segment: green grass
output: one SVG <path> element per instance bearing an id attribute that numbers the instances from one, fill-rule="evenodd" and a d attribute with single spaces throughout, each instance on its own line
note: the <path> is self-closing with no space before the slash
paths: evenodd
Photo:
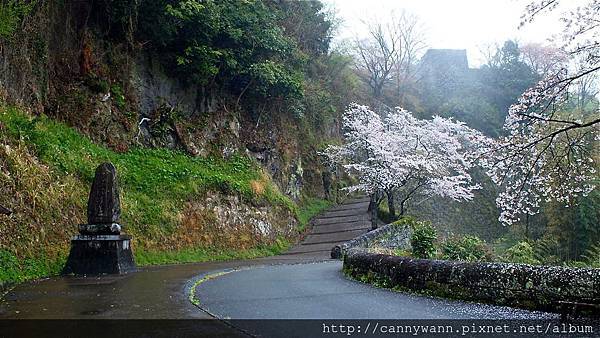
<path id="1" fill-rule="evenodd" d="M 290 245 L 288 241 L 284 239 L 277 239 L 272 245 L 259 245 L 258 247 L 242 250 L 221 249 L 209 248 L 191 248 L 174 251 L 155 251 L 135 250 L 134 252 L 136 263 L 139 265 L 173 264 L 199 262 L 218 261 L 244 259 L 250 259 L 260 257 L 273 256 L 281 253 L 288 249 Z"/>
<path id="2" fill-rule="evenodd" d="M 95 144 L 68 126 L 45 117 L 30 118 L 14 108 L 6 108 L 0 115 L 0 120 L 14 136 L 25 140 L 26 144 L 33 145 L 38 158 L 65 174 L 74 174 L 85 182 L 91 183 L 95 169 L 101 162 L 111 162 L 117 167 L 120 185 L 124 193 L 124 203 L 129 209 L 130 216 L 124 213 L 124 223 L 133 225 L 137 224 L 146 228 L 138 230 L 149 235 L 167 232 L 173 227 L 173 216 L 184 202 L 192 196 L 210 190 L 218 191 L 228 194 L 239 194 L 248 201 L 283 206 L 296 214 L 296 206 L 288 197 L 280 193 L 272 182 L 268 181 L 263 193 L 257 194 L 252 190 L 250 182 L 264 180 L 257 163 L 243 156 L 235 156 L 227 160 L 208 157 L 191 157 L 179 151 L 163 149 L 134 148 L 124 153 L 117 153 L 105 147 Z"/>
<path id="3" fill-rule="evenodd" d="M 196 192 L 202 186 L 240 193 L 248 197 L 253 196 L 248 181 L 260 178 L 257 165 L 247 158 L 238 156 L 226 161 L 214 158 L 190 157 L 178 151 L 159 149 L 135 148 L 125 153 L 117 153 L 94 143 L 71 128 L 42 116 L 32 119 L 10 108 L 0 115 L 0 121 L 4 122 L 10 132 L 34 145 L 39 157 L 65 173 L 77 175 L 86 181 L 91 182 L 95 168 L 100 162 L 112 161 L 119 170 L 120 183 L 123 188 L 150 195 L 158 194 L 167 197 L 178 197 Z"/>
<path id="4" fill-rule="evenodd" d="M 313 198 L 303 198 L 299 205 L 298 210 L 299 230 L 303 231 L 310 220 L 313 217 L 331 206 L 332 202 L 323 199 Z"/>
<path id="5" fill-rule="evenodd" d="M 29 279 L 33 279 L 59 274 L 66 261 L 66 256 L 61 255 L 53 259 L 48 259 L 47 256 L 41 253 L 34 257 L 31 257 L 20 260 L 12 253 L 7 250 L 0 249 L 0 279 L 0 287 L 3 282 L 16 283 L 22 282 Z"/>
<path id="6" fill-rule="evenodd" d="M 35 5 L 37 1 L 31 1 L 27 2 L 22 0 L 7 0 L 0 2 L 0 39 L 8 39 L 12 37 L 14 33 L 18 30 L 23 18 L 29 14 Z"/>

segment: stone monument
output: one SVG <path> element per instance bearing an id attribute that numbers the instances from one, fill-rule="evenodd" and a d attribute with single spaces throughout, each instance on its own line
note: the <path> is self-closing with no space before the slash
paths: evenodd
<path id="1" fill-rule="evenodd" d="M 116 169 L 112 163 L 103 163 L 96 170 L 94 179 L 88 200 L 87 215 L 88 224 L 79 224 L 79 235 L 74 236 L 71 240 L 71 249 L 63 273 L 67 274 L 84 275 L 121 274 L 135 271 L 136 269 L 131 248 L 131 237 L 121 234 L 121 226 L 119 222 L 121 212 Z"/>

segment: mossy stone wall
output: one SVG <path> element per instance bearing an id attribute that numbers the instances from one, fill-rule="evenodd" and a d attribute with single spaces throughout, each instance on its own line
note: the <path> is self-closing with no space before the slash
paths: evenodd
<path id="1" fill-rule="evenodd" d="M 353 249 L 346 252 L 344 259 L 344 271 L 352 277 L 359 279 L 372 275 L 386 279 L 389 287 L 403 290 L 408 289 L 445 297 L 534 309 L 554 311 L 558 310 L 563 302 L 594 304 L 600 305 L 600 269 L 558 267 L 554 266 L 538 266 L 523 264 L 499 263 L 474 263 L 451 261 L 419 259 L 371 253 L 358 249 Z"/>

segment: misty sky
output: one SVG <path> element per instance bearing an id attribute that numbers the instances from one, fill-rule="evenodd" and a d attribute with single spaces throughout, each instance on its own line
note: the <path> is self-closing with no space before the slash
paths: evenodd
<path id="1" fill-rule="evenodd" d="M 470 66 L 478 66 L 482 61 L 481 48 L 492 43 L 504 41 L 508 39 L 515 39 L 521 43 L 534 42 L 545 42 L 554 35 L 560 32 L 561 24 L 558 19 L 563 11 L 567 10 L 579 1 L 570 0 L 567 4 L 548 14 L 538 17 L 534 22 L 519 29 L 520 18 L 526 5 L 530 0 L 346 0 L 323 0 L 327 5 L 331 6 L 336 10 L 338 18 L 343 20 L 335 41 L 351 38 L 357 34 L 364 35 L 366 31 L 360 20 L 365 18 L 384 19 L 393 11 L 399 12 L 403 9 L 418 16 L 425 29 L 428 48 L 444 48 L 467 49 Z"/>

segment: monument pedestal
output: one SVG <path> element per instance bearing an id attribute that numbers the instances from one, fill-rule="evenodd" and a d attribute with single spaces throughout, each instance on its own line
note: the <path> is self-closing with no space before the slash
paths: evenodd
<path id="1" fill-rule="evenodd" d="M 64 274 L 86 275 L 117 274 L 122 274 L 136 271 L 136 268 L 131 248 L 131 237 L 126 235 L 76 235 L 71 240 L 71 248 L 70 253 L 63 271 Z"/>
<path id="2" fill-rule="evenodd" d="M 136 271 L 131 246 L 131 236 L 121 235 L 121 226 L 118 222 L 121 214 L 119 193 L 116 169 L 112 163 L 103 163 L 97 167 L 89 196 L 87 210 L 87 217 L 88 223 L 79 225 L 79 234 L 71 239 L 71 250 L 63 271 L 64 274 L 86 275 L 123 274 Z"/>

